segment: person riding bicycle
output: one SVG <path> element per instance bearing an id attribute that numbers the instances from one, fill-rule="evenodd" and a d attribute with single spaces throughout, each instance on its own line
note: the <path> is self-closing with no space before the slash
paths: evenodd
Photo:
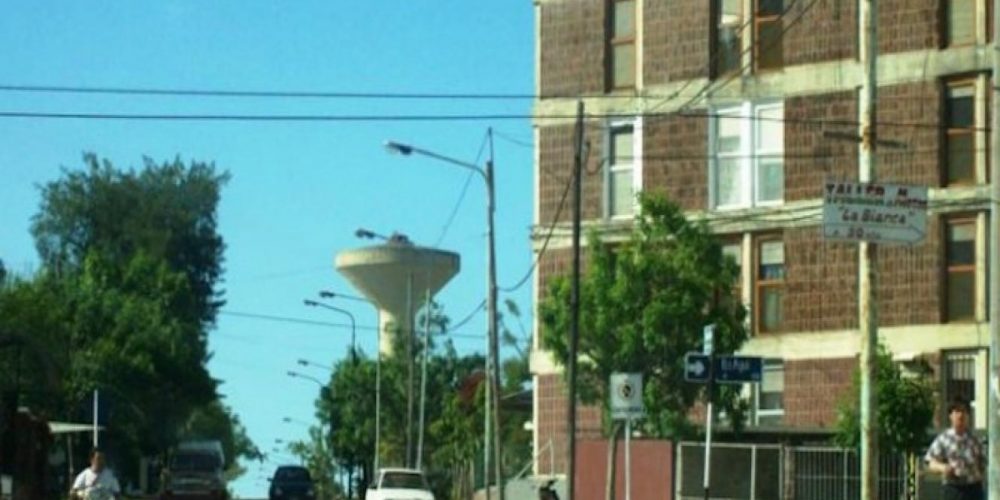
<path id="1" fill-rule="evenodd" d="M 95 448 L 90 455 L 90 466 L 79 474 L 74 481 L 71 492 L 71 498 L 85 500 L 114 500 L 118 498 L 121 492 L 119 484 L 112 471 L 106 467 L 104 453 L 100 450 Z"/>

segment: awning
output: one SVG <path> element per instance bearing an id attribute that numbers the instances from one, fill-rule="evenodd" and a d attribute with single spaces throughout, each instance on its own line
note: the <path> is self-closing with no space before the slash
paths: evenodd
<path id="1" fill-rule="evenodd" d="M 61 422 L 49 422 L 50 434 L 57 434 L 80 433 L 86 433 L 93 432 L 94 428 L 92 424 L 85 424 Z M 103 430 L 103 427 L 98 426 L 99 431 Z"/>

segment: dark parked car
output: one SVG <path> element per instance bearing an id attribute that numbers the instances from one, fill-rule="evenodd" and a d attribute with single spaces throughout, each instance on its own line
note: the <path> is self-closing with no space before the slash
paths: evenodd
<path id="1" fill-rule="evenodd" d="M 269 495 L 269 500 L 311 500 L 315 498 L 315 492 L 314 485 L 309 472 L 306 468 L 299 466 L 280 466 L 276 471 L 271 481 L 271 485 Z"/>

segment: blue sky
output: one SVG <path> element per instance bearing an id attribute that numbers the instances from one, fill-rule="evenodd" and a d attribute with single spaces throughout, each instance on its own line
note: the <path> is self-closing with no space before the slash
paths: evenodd
<path id="1" fill-rule="evenodd" d="M 353 291 L 331 266 L 335 252 L 364 244 L 352 235 L 359 226 L 387 234 L 399 230 L 421 245 L 436 243 L 468 177 L 466 171 L 429 160 L 386 155 L 381 143 L 392 138 L 472 162 L 477 157 L 488 125 L 507 136 L 530 143 L 531 129 L 527 119 L 495 122 L 261 123 L 83 121 L 1 118 L 0 131 L 0 257 L 13 272 L 30 272 L 39 263 L 27 228 L 40 200 L 37 185 L 59 177 L 61 168 L 79 169 L 82 152 L 92 151 L 120 166 L 138 166 L 142 157 L 208 160 L 233 174 L 220 205 L 220 229 L 226 241 L 226 310 L 344 323 L 334 312 L 304 308 L 301 301 L 322 289 Z M 380 92 L 531 93 L 533 89 L 533 14 L 530 0 L 369 1 L 349 3 L 326 1 L 171 1 L 149 2 L 98 0 L 64 1 L 7 1 L 0 22 L 0 46 L 7 47 L 0 68 L 0 85 L 31 85 Z M 284 375 L 300 357 L 327 364 L 345 355 L 350 336 L 347 329 L 272 322 L 222 315 L 211 337 L 211 372 L 225 382 L 221 390 L 261 447 L 270 451 L 276 439 L 290 440 L 305 436 L 305 426 L 281 422 L 284 416 L 312 423 L 316 385 Z M 531 101 L 433 101 L 142 97 L 0 92 L 0 111 L 207 114 L 526 114 Z M 517 282 L 531 265 L 528 231 L 532 215 L 532 158 L 530 149 L 499 138 L 496 142 L 499 279 L 501 285 Z M 473 310 L 484 296 L 484 188 L 475 177 L 440 247 L 461 253 L 463 270 L 437 297 L 455 320 Z M 235 487 L 240 495 L 262 494 L 273 464 L 253 468 Z M 374 313 L 368 308 L 344 301 L 335 305 L 354 311 L 361 326 L 374 325 Z M 462 351 L 482 351 L 483 339 L 461 337 L 455 343 Z M 511 297 L 530 312 L 530 283 Z M 482 335 L 485 319 L 481 313 L 461 333 Z M 374 348 L 374 334 L 362 329 L 358 341 L 370 353 Z M 323 379 L 323 370 L 308 372 Z"/>

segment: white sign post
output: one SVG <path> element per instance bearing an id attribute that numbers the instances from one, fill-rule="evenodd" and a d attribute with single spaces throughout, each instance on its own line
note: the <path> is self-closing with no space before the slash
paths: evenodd
<path id="1" fill-rule="evenodd" d="M 610 378 L 610 403 L 612 418 L 616 420 L 625 420 L 625 500 L 631 500 L 631 423 L 633 419 L 645 417 L 642 393 L 642 375 L 638 373 L 613 373 Z"/>
<path id="2" fill-rule="evenodd" d="M 716 328 L 716 324 L 709 324 L 703 328 L 703 354 L 709 356 L 709 367 L 710 373 L 708 387 L 708 397 L 706 421 L 706 432 L 704 456 L 703 482 L 704 496 L 705 500 L 708 500 L 710 488 L 710 474 L 711 444 L 713 420 L 713 395 L 715 374 L 711 372 L 714 365 L 714 336 Z"/>
<path id="3" fill-rule="evenodd" d="M 922 241 L 926 234 L 926 215 L 928 203 L 928 187 L 920 186 L 831 181 L 824 184 L 823 221 L 824 237 L 828 240 L 850 241 L 855 242 L 865 241 L 882 244 L 911 245 Z"/>

